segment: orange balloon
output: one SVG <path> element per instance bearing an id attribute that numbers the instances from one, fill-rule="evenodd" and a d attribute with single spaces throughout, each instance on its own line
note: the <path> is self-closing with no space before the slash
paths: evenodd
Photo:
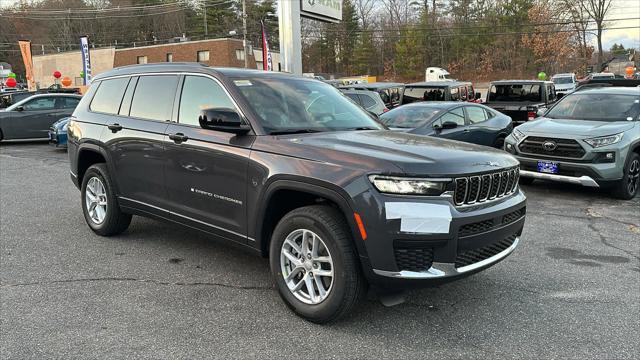
<path id="1" fill-rule="evenodd" d="M 72 84 L 72 80 L 68 77 L 64 77 L 61 81 L 62 85 L 67 87 L 71 85 Z"/>
<path id="2" fill-rule="evenodd" d="M 630 76 L 633 75 L 634 71 L 634 68 L 630 66 L 625 68 L 626 75 Z"/>

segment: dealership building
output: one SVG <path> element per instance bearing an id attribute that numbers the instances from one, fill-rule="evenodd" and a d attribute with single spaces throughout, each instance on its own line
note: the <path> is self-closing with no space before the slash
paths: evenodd
<path id="1" fill-rule="evenodd" d="M 172 43 L 126 48 L 119 48 L 111 47 L 90 49 L 90 56 L 93 76 L 119 66 L 138 64 L 168 62 L 198 62 L 217 67 L 245 67 L 245 53 L 242 40 L 226 38 L 195 41 L 182 41 L 183 37 Z M 78 86 L 82 85 L 81 73 L 83 69 L 82 56 L 80 51 L 75 51 L 33 56 L 34 79 L 38 88 L 44 88 L 54 84 L 55 80 L 52 74 L 57 70 L 64 76 L 72 79 L 72 86 Z M 247 59 L 247 67 L 253 69 L 263 69 L 262 49 L 252 49 Z M 271 51 L 274 70 L 280 70 L 280 62 L 279 53 Z"/>

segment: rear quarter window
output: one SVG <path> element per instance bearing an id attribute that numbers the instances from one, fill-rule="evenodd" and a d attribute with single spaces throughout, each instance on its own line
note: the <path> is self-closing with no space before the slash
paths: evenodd
<path id="1" fill-rule="evenodd" d="M 109 79 L 101 81 L 97 90 L 91 102 L 90 107 L 90 111 L 112 114 L 117 114 L 119 110 L 121 102 L 129 80 L 128 76 L 123 78 Z"/>

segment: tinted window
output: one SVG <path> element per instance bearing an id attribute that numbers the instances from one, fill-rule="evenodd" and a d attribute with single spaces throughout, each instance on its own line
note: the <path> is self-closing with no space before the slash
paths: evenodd
<path id="1" fill-rule="evenodd" d="M 406 87 L 404 93 L 403 98 L 403 102 L 407 103 L 419 101 L 445 101 L 445 93 L 443 88 L 427 87 Z"/>
<path id="2" fill-rule="evenodd" d="M 440 122 L 442 123 L 449 122 L 453 122 L 457 124 L 459 126 L 465 126 L 464 113 L 462 108 L 457 108 L 446 113 L 440 118 Z"/>
<path id="3" fill-rule="evenodd" d="M 474 100 L 475 98 L 475 89 L 471 85 L 467 87 L 468 95 L 468 99 L 470 100 Z"/>
<path id="4" fill-rule="evenodd" d="M 496 116 L 497 115 L 493 112 L 489 110 L 485 109 L 487 119 L 490 119 Z"/>
<path id="5" fill-rule="evenodd" d="M 466 87 L 460 87 L 459 90 L 460 95 L 460 99 L 466 101 L 467 99 Z"/>
<path id="6" fill-rule="evenodd" d="M 437 115 L 441 114 L 443 110 L 439 108 L 426 106 L 403 106 L 394 109 L 380 116 L 380 121 L 384 124 L 390 127 L 401 128 L 415 128 L 425 123 Z"/>
<path id="7" fill-rule="evenodd" d="M 118 78 L 114 79 L 106 80 L 101 81 L 89 108 L 93 111 L 113 114 L 117 114 L 120 106 L 121 100 L 129 80 L 128 78 Z"/>
<path id="8" fill-rule="evenodd" d="M 359 98 L 357 94 L 346 94 L 346 96 L 350 98 L 352 100 L 358 104 L 360 104 L 360 102 Z"/>
<path id="9" fill-rule="evenodd" d="M 379 93 L 382 100 L 385 104 L 389 104 L 391 100 L 388 90 L 379 90 L 378 93 Z"/>
<path id="10" fill-rule="evenodd" d="M 482 122 L 486 120 L 486 114 L 484 109 L 480 107 L 476 106 L 468 106 L 470 107 L 466 107 L 468 119 L 471 124 L 478 123 Z"/>
<path id="11" fill-rule="evenodd" d="M 200 126 L 199 121 L 200 111 L 209 108 L 226 108 L 235 109 L 234 104 L 224 91 L 220 85 L 210 78 L 198 76 L 186 76 L 185 79 L 181 96 L 179 111 L 179 123 Z"/>
<path id="12" fill-rule="evenodd" d="M 552 85 L 547 85 L 547 87 L 548 97 L 549 101 L 554 101 L 556 100 L 555 87 Z"/>
<path id="13" fill-rule="evenodd" d="M 33 110 L 31 111 L 40 110 L 47 110 L 54 109 L 55 105 L 55 99 L 52 97 L 42 97 L 27 102 L 23 106 L 25 110 Z"/>
<path id="14" fill-rule="evenodd" d="M 458 88 L 450 88 L 450 100 L 452 101 L 456 101 L 460 100 L 460 96 Z"/>
<path id="15" fill-rule="evenodd" d="M 541 86 L 538 84 L 507 84 L 503 85 L 492 85 L 489 94 L 489 101 L 506 102 L 524 102 L 528 101 L 535 102 L 542 100 Z"/>
<path id="16" fill-rule="evenodd" d="M 131 105 L 130 116 L 147 119 L 163 121 L 170 120 L 178 78 L 177 76 L 143 76 L 139 78 L 135 91 Z"/>
<path id="17" fill-rule="evenodd" d="M 365 94 L 362 94 L 360 95 L 363 107 L 367 108 L 367 109 L 372 107 L 376 105 L 376 101 L 370 96 Z"/>
<path id="18" fill-rule="evenodd" d="M 67 109 L 75 109 L 75 108 L 78 104 L 80 100 L 81 99 L 76 98 L 72 98 L 66 97 L 67 98 L 63 98 L 61 107 Z"/>

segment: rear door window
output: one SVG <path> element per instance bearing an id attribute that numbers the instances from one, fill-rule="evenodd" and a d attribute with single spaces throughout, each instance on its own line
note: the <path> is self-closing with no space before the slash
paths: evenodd
<path id="1" fill-rule="evenodd" d="M 100 83 L 95 95 L 91 101 L 90 108 L 92 111 L 110 114 L 117 114 L 119 110 L 122 98 L 129 80 L 128 76 L 123 78 L 119 78 L 103 80 Z"/>
<path id="2" fill-rule="evenodd" d="M 360 96 L 362 101 L 362 105 L 363 107 L 368 109 L 375 106 L 376 105 L 376 101 L 370 96 L 366 94 L 361 94 Z"/>
<path id="3" fill-rule="evenodd" d="M 50 110 L 55 108 L 55 101 L 54 97 L 42 97 L 29 101 L 23 105 L 24 110 L 30 111 L 45 110 Z"/>
<path id="4" fill-rule="evenodd" d="M 170 120 L 178 81 L 178 77 L 174 75 L 151 75 L 149 76 L 141 76 L 138 81 L 132 101 L 130 112 L 130 116 L 145 119 L 161 121 L 165 121 Z"/>
<path id="5" fill-rule="evenodd" d="M 469 121 L 470 124 L 475 124 L 483 122 L 487 120 L 486 113 L 484 109 L 480 107 L 476 106 L 468 106 L 467 108 L 466 106 L 467 117 Z"/>
<path id="6" fill-rule="evenodd" d="M 459 107 L 448 112 L 441 116 L 439 120 L 441 125 L 442 124 L 446 122 L 453 122 L 457 124 L 459 128 L 460 127 L 465 125 L 465 118 L 463 108 Z"/>

